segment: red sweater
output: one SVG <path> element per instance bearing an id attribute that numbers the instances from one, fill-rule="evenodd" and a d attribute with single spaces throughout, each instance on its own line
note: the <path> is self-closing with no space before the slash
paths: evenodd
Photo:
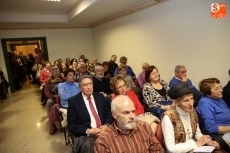
<path id="1" fill-rule="evenodd" d="M 42 71 L 41 69 L 40 76 L 40 81 L 41 83 L 45 83 L 45 81 L 50 77 L 48 76 L 52 74 L 51 71 L 49 71 L 45 69 L 43 69 Z"/>
<path id="2" fill-rule="evenodd" d="M 132 90 L 128 90 L 130 91 L 127 91 L 127 96 L 131 99 L 134 104 L 135 110 L 136 108 L 135 114 L 138 115 L 143 114 L 144 113 L 144 109 L 142 105 L 136 95 Z M 113 99 L 118 96 L 119 95 L 115 95 L 113 98 Z"/>

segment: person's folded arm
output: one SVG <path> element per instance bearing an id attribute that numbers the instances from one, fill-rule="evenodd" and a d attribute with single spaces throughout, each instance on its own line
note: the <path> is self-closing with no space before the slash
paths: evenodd
<path id="1" fill-rule="evenodd" d="M 61 99 L 66 100 L 67 100 L 71 97 L 77 94 L 77 91 L 76 94 L 72 94 L 66 93 L 65 88 L 63 83 L 59 83 L 58 86 L 58 95 L 59 95 Z"/>
<path id="2" fill-rule="evenodd" d="M 200 119 L 201 117 L 202 124 L 203 124 L 205 129 L 201 129 L 204 130 L 205 130 L 211 133 L 215 133 L 217 134 L 219 132 L 218 127 L 216 124 L 215 119 L 214 109 L 213 106 L 210 105 L 205 102 L 200 101 L 198 107 L 196 107 L 196 110 L 199 115 Z"/>
<path id="3" fill-rule="evenodd" d="M 219 134 L 221 134 L 230 133 L 230 126 L 218 126 L 218 130 Z"/>

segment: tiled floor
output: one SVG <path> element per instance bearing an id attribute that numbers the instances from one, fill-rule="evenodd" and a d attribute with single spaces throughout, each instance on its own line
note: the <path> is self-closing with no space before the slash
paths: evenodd
<path id="1" fill-rule="evenodd" d="M 60 129 L 53 135 L 49 135 L 49 129 L 47 116 L 45 107 L 40 106 L 40 94 L 38 86 L 27 83 L 23 87 L 23 89 L 12 94 L 8 96 L 7 100 L 4 100 L 3 103 L 0 103 L 0 153 L 71 153 L 71 146 L 67 146 L 65 145 L 63 133 L 60 133 Z"/>

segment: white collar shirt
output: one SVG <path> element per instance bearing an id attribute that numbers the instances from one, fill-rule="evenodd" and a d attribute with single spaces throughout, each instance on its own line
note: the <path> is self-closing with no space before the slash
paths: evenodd
<path id="1" fill-rule="evenodd" d="M 94 117 L 90 108 L 89 104 L 89 100 L 86 98 L 89 98 L 82 93 L 83 99 L 84 101 L 90 116 L 91 124 L 91 128 L 96 128 L 97 127 L 95 118 Z M 98 113 L 97 109 L 93 95 L 90 96 L 90 97 L 95 110 L 98 115 Z M 99 118 L 100 120 L 100 117 Z"/>

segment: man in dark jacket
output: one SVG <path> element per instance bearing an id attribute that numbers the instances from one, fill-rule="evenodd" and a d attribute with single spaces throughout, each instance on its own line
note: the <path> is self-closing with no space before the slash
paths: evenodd
<path id="1" fill-rule="evenodd" d="M 222 98 L 228 106 L 229 108 L 230 106 L 230 80 L 224 88 L 223 89 L 223 93 L 222 91 L 223 97 Z M 228 72 L 229 74 L 230 77 L 230 68 Z"/>
<path id="2" fill-rule="evenodd" d="M 110 61 L 108 63 L 109 71 L 113 73 L 114 75 L 115 71 L 115 69 L 119 66 L 114 62 L 116 62 L 117 56 L 116 55 L 112 55 Z"/>

